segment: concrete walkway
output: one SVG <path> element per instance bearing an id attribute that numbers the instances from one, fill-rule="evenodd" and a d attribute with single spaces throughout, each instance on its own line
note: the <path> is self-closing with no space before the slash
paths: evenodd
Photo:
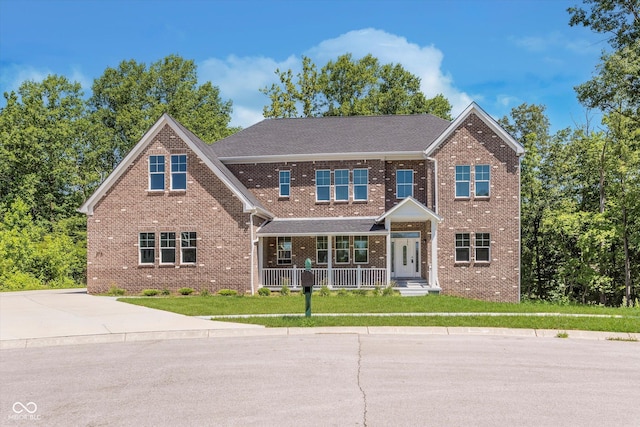
<path id="1" fill-rule="evenodd" d="M 88 295 L 85 289 L 51 290 L 0 293 L 0 349 L 37 347 L 76 344 L 140 341 L 147 340 L 226 337 L 235 336 L 324 334 L 425 334 L 448 335 L 494 335 L 528 337 L 556 337 L 559 330 L 549 330 L 463 327 L 345 327 L 287 328 L 266 328 L 259 325 L 214 321 L 205 316 L 192 317 L 120 302 L 116 298 Z M 640 340 L 640 334 L 606 332 L 568 331 L 569 338 L 596 339 L 600 340 L 611 339 Z"/>

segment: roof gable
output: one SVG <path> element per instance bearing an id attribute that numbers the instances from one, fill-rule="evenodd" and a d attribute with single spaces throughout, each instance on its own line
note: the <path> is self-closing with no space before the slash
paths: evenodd
<path id="1" fill-rule="evenodd" d="M 432 220 L 440 222 L 444 219 L 441 217 L 414 198 L 409 196 L 404 199 L 392 208 L 376 219 L 376 222 L 380 222 L 387 218 L 392 221 L 405 222 Z"/>
<path id="2" fill-rule="evenodd" d="M 514 150 L 517 156 L 520 156 L 524 154 L 524 147 L 517 141 L 495 120 L 474 102 L 472 102 L 433 142 L 429 145 L 425 151 L 426 156 L 429 156 L 473 113 Z"/>
<path id="3" fill-rule="evenodd" d="M 93 215 L 93 208 L 126 171 L 129 166 L 145 149 L 165 126 L 169 126 L 178 136 L 241 201 L 244 212 L 254 212 L 268 218 L 274 217 L 260 203 L 255 197 L 216 157 L 203 151 L 203 147 L 208 145 L 185 128 L 165 112 L 160 118 L 145 134 L 98 188 L 83 204 L 78 211 L 89 215 Z"/>

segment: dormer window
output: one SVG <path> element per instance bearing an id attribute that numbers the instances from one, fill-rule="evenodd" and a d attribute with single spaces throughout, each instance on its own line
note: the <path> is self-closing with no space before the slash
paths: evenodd
<path id="1" fill-rule="evenodd" d="M 187 181 L 186 177 L 187 165 L 187 156 L 183 154 L 181 155 L 171 155 L 171 190 L 186 190 Z"/>
<path id="2" fill-rule="evenodd" d="M 165 189 L 165 155 L 150 155 L 149 158 L 149 190 L 156 191 L 161 191 Z"/>

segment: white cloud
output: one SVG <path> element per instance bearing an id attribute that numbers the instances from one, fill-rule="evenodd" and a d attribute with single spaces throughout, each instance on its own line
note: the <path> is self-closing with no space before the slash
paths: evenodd
<path id="1" fill-rule="evenodd" d="M 471 96 L 455 87 L 452 76 L 441 71 L 443 53 L 432 45 L 422 46 L 408 42 L 406 38 L 375 29 L 370 28 L 352 31 L 332 39 L 325 40 L 304 52 L 319 67 L 345 53 L 352 53 L 355 59 L 370 53 L 384 63 L 399 63 L 408 71 L 421 78 L 421 89 L 428 98 L 441 93 L 452 103 L 454 116 L 463 111 L 472 100 Z M 239 57 L 231 55 L 225 59 L 210 58 L 199 64 L 198 68 L 201 81 L 209 81 L 220 88 L 222 99 L 232 99 L 234 106 L 231 125 L 247 127 L 262 119 L 262 109 L 268 102 L 268 98 L 258 90 L 278 81 L 274 73 L 276 69 L 285 70 L 290 69 L 296 74 L 301 68 L 301 58 L 293 55 L 280 62 L 268 57 Z"/>
<path id="2" fill-rule="evenodd" d="M 47 69 L 37 69 L 31 66 L 22 66 L 15 64 L 10 64 L 9 66 L 4 66 L 0 72 L 0 87 L 2 87 L 2 92 L 17 91 L 21 84 L 26 81 L 42 82 L 51 72 Z"/>
<path id="3" fill-rule="evenodd" d="M 538 52 L 536 53 L 551 51 L 567 51 L 580 54 L 593 54 L 598 52 L 598 48 L 597 44 L 592 43 L 585 39 L 577 38 L 570 38 L 559 32 L 553 32 L 542 36 L 509 37 L 509 39 L 513 44 L 530 52 Z"/>

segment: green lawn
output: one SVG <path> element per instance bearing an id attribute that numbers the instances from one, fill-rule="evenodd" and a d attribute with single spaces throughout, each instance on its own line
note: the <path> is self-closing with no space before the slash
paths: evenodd
<path id="1" fill-rule="evenodd" d="M 446 296 L 404 297 L 334 296 L 325 297 L 314 296 L 312 302 L 312 313 L 441 313 L 445 312 L 466 313 L 549 313 L 623 316 L 622 318 L 606 317 L 585 317 L 547 316 L 543 317 L 521 316 L 462 316 L 458 317 L 424 316 L 409 317 L 403 316 L 388 316 L 382 317 L 368 316 L 360 317 L 350 316 L 301 318 L 292 316 L 282 316 L 266 318 L 230 319 L 231 321 L 261 324 L 272 327 L 297 326 L 461 326 L 502 327 L 569 330 L 573 329 L 630 332 L 640 332 L 640 310 L 636 309 L 583 306 L 562 306 L 547 304 L 524 303 L 520 304 L 487 302 Z M 120 301 L 188 315 L 283 314 L 300 314 L 304 312 L 304 299 L 299 294 L 286 297 L 273 296 L 269 297 L 230 297 L 212 296 L 129 298 L 121 298 Z"/>

